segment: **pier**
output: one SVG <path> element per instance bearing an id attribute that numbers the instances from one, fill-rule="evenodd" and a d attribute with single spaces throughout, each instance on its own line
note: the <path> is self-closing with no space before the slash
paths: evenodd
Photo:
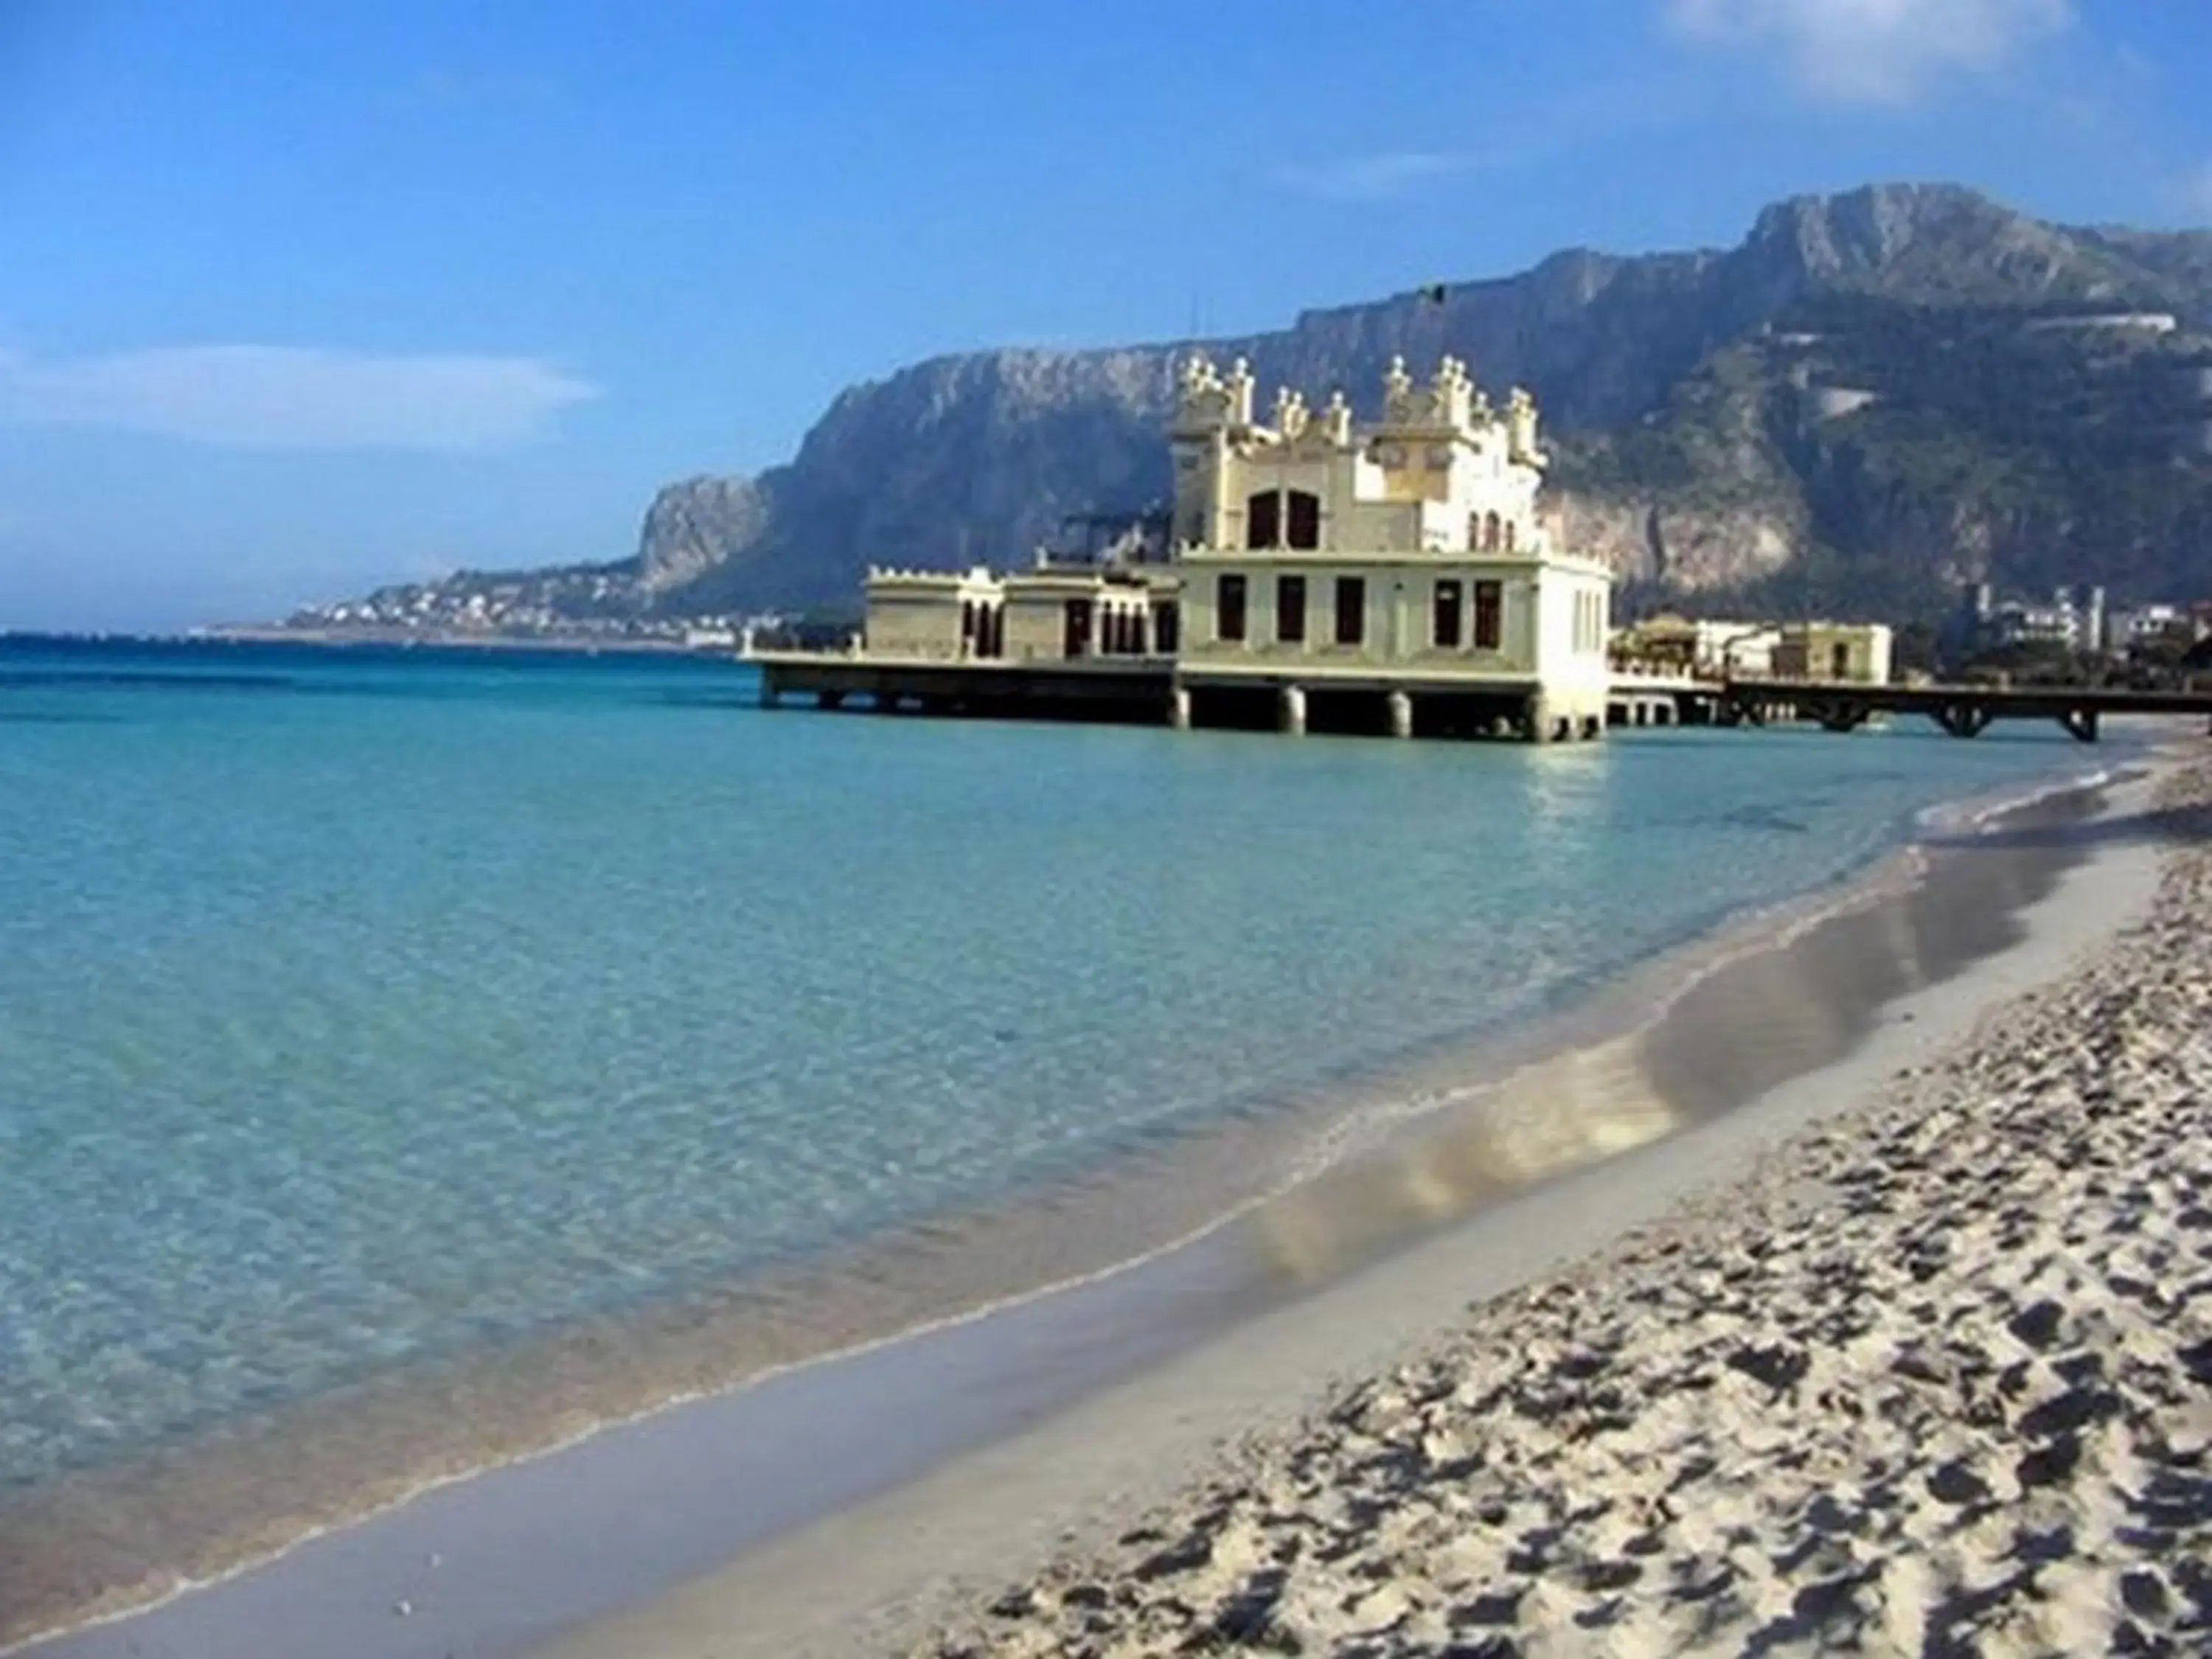
<path id="1" fill-rule="evenodd" d="M 2212 718 L 2212 690 L 2150 690 L 2081 686 L 1998 687 L 1971 684 L 1861 684 L 1803 680 L 1737 678 L 1718 687 L 1713 717 L 1718 724 L 1763 726 L 1779 720 L 1807 720 L 1838 732 L 1854 730 L 1878 713 L 1924 714 L 1953 737 L 1972 738 L 1998 719 L 2053 720 L 2082 742 L 2096 742 L 2104 714 L 2194 714 Z"/>
<path id="2" fill-rule="evenodd" d="M 744 659 L 760 668 L 762 706 L 774 708 L 792 696 L 811 697 L 820 709 L 838 709 L 856 697 L 878 712 L 1163 724 L 1170 721 L 1175 672 L 1170 659 L 1097 658 L 1038 662 L 989 660 L 938 661 L 858 654 L 789 652 L 750 653 Z"/>
<path id="3" fill-rule="evenodd" d="M 1322 669 L 1227 672 L 1183 667 L 1164 656 L 1023 661 L 919 659 L 852 653 L 785 652 L 748 654 L 761 672 L 764 708 L 805 698 L 824 710 L 855 704 L 882 713 L 1391 735 L 1497 737 L 1543 742 L 1596 737 L 1591 720 L 1552 716 L 1531 681 Z M 1607 696 L 1607 724 L 1617 726 L 1702 725 L 1753 728 L 1804 722 L 1848 733 L 1878 714 L 1923 714 L 1954 737 L 1974 738 L 1997 720 L 2052 720 L 2083 743 L 2098 741 L 2103 715 L 2212 714 L 2212 688 L 2157 691 L 2079 686 L 1999 687 L 1972 684 L 1883 684 L 1778 678 L 1704 679 L 1634 672 L 1614 677 Z"/>
<path id="4" fill-rule="evenodd" d="M 1389 672 L 1359 666 L 1192 666 L 1160 655 L 1008 661 L 987 658 L 941 660 L 872 653 L 753 652 L 744 659 L 760 669 L 763 707 L 806 700 L 824 711 L 854 707 L 881 713 L 1117 723 L 1417 737 L 1484 737 L 1531 742 L 1589 740 L 1600 736 L 1603 726 L 1657 726 L 1708 721 L 1717 688 L 1684 678 L 1631 675 L 1614 683 L 1603 721 L 1595 714 L 1552 707 L 1533 676 Z"/>

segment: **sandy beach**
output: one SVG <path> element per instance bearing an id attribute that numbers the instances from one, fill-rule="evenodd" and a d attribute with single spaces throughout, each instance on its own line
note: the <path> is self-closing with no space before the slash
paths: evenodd
<path id="1" fill-rule="evenodd" d="M 1575 1265 L 1481 1308 L 1417 1357 L 1346 1389 L 1297 1427 L 1237 1446 L 1200 1481 L 1100 1547 L 1076 1550 L 951 1620 L 915 1651 L 937 1656 L 1273 1651 L 1387 1656 L 1850 1650 L 1942 1654 L 2206 1650 L 2212 1638 L 2212 927 L 2211 766 L 2169 778 L 2155 805 L 2158 830 L 2175 836 L 2152 914 L 2058 984 L 2003 1006 L 1936 1063 L 1902 1069 L 1874 1101 L 1765 1156 L 1750 1175 Z"/>

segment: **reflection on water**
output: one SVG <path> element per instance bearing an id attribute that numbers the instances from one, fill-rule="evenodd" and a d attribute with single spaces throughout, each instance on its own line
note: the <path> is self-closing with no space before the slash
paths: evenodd
<path id="1" fill-rule="evenodd" d="M 1308 1285 L 1340 1275 L 1438 1223 L 1467 1216 L 1581 1168 L 1742 1106 L 1784 1083 L 1844 1058 L 1873 1030 L 1883 1006 L 1947 978 L 2020 938 L 2019 911 L 2048 891 L 2083 836 L 2092 801 L 2075 796 L 2036 808 L 2032 823 L 2001 840 L 1956 842 L 1930 878 L 1886 899 L 1830 916 L 1787 947 L 1724 961 L 1675 994 L 1665 1016 L 1634 1030 L 1520 1066 L 1464 1113 L 1313 1181 L 1255 1212 L 1251 1231 L 1267 1270 L 1291 1285 Z"/>

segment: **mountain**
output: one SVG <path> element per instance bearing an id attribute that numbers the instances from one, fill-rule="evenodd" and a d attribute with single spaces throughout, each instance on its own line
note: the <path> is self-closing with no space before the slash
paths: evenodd
<path id="1" fill-rule="evenodd" d="M 1628 257 L 1571 249 L 1516 276 L 1449 285 L 1441 305 L 1416 293 L 1304 313 L 1287 329 L 1249 337 L 1079 351 L 1002 349 L 934 358 L 842 392 L 786 465 L 750 478 L 696 478 L 665 489 L 648 510 L 636 556 L 613 568 L 640 608 L 665 615 L 852 603 L 868 564 L 1022 563 L 1073 513 L 1142 506 L 1164 495 L 1174 364 L 1191 348 L 1249 358 L 1265 390 L 1279 381 L 1369 404 L 1394 353 L 1420 367 L 1446 350 L 1467 359 L 1492 392 L 1525 384 L 1540 400 L 1556 459 L 1549 497 L 1571 543 L 1608 557 L 1637 598 L 1924 614 L 1963 579 L 2046 588 L 2062 580 L 2104 580 L 2122 598 L 2179 597 L 2212 591 L 2212 234 L 2051 225 L 1956 185 L 1887 185 L 1771 205 L 1735 248 Z"/>

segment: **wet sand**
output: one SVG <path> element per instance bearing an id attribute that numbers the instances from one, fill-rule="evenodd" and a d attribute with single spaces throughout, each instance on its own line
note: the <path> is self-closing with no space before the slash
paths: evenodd
<path id="1" fill-rule="evenodd" d="M 1883 1006 L 1945 983 L 1954 1025 L 2039 958 L 2018 916 L 2067 872 L 2068 914 L 2039 922 L 2043 955 L 2112 927 L 2147 890 L 2148 842 L 2079 826 L 2080 804 L 2048 803 L 2032 827 L 1944 854 L 1927 882 L 1898 885 L 1758 955 L 1727 954 L 1656 1024 L 1568 1046 L 1466 1109 L 1407 1125 L 1382 1146 L 1201 1239 L 1127 1271 L 608 1431 L 568 1449 L 450 1486 L 161 1609 L 36 1648 L 45 1658 L 307 1651 L 343 1656 L 509 1654 L 707 1573 L 707 1578 L 564 1652 L 834 1651 L 912 1630 L 932 1607 L 921 1584 L 1010 1563 L 1148 1487 L 1250 1415 L 1294 1413 L 1364 1357 L 1367 1370 L 1459 1310 L 1656 1210 L 1793 1116 L 1762 1094 L 1923 1020 L 1923 1038 L 1944 1024 L 1931 1013 Z M 1458 1276 L 1432 1307 L 1409 1289 L 1420 1253 L 1443 1248 Z M 1470 1213 L 1480 1218 L 1406 1255 L 1406 1246 Z M 1021 1461 L 1041 1455 L 1055 1472 L 1045 1492 Z M 1031 1436 L 1058 1437 L 1049 1455 L 1024 1449 Z M 930 1526 L 933 1547 L 916 1552 L 915 1525 Z"/>

